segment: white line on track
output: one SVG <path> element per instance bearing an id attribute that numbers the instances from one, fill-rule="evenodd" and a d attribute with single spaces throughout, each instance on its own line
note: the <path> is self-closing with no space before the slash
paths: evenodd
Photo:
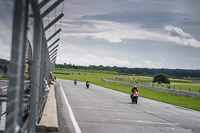
<path id="1" fill-rule="evenodd" d="M 2 86 L 4 87 L 0 87 L 0 88 L 4 89 L 9 87 L 7 86 Z"/>
<path id="2" fill-rule="evenodd" d="M 64 97 L 65 102 L 68 108 L 70 117 L 74 126 L 76 133 L 81 133 L 81 131 L 76 120 L 71 107 L 69 103 L 63 90 L 63 88 L 60 82 L 59 82 L 62 93 Z"/>
<path id="3" fill-rule="evenodd" d="M 109 108 L 111 109 L 107 108 L 99 108 L 85 107 L 75 107 L 81 109 L 95 110 L 109 111 L 117 111 L 117 109 L 113 109 Z"/>
<path id="4" fill-rule="evenodd" d="M 167 113 L 163 113 L 155 112 L 147 111 L 147 113 L 151 114 L 162 115 L 175 116 L 179 115 L 177 114 Z"/>
<path id="5" fill-rule="evenodd" d="M 5 87 L 0 87 L 3 91 L 6 91 L 8 87 L 9 86 L 3 86 Z"/>
<path id="6" fill-rule="evenodd" d="M 135 120 L 119 119 L 114 119 L 102 118 L 105 120 L 110 120 L 121 121 L 125 121 L 129 122 L 127 121 L 132 122 L 141 123 L 148 124 L 152 124 L 165 125 L 181 125 L 178 123 L 173 123 L 159 122 L 149 121 Z"/>

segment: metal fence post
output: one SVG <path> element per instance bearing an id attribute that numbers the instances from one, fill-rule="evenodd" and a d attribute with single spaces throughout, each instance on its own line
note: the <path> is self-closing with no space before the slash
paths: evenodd
<path id="1" fill-rule="evenodd" d="M 23 101 L 22 100 L 23 97 L 24 79 L 25 49 L 26 39 L 27 23 L 28 1 L 20 0 L 15 0 L 14 19 L 13 27 L 12 42 L 12 49 L 10 67 L 10 75 L 9 82 L 8 95 L 8 99 L 6 113 L 6 133 L 15 133 L 19 132 L 22 122 L 22 116 L 21 112 L 22 110 L 21 106 Z"/>
<path id="2" fill-rule="evenodd" d="M 34 42 L 33 47 L 34 51 L 33 56 L 33 64 L 32 75 L 31 90 L 31 99 L 30 104 L 31 104 L 30 108 L 29 119 L 32 121 L 29 121 L 28 126 L 28 132 L 31 133 L 35 133 L 37 119 L 37 113 L 38 105 L 37 107 L 38 101 L 38 90 L 40 87 L 40 79 L 41 55 L 41 46 L 42 38 L 41 40 L 42 32 L 42 27 L 41 23 L 40 10 L 38 5 L 38 1 L 36 0 L 30 0 L 34 16 Z"/>

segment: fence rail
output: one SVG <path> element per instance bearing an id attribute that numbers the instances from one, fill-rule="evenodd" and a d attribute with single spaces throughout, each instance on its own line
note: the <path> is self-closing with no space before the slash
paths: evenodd
<path id="1" fill-rule="evenodd" d="M 168 88 L 178 90 L 193 92 L 200 93 L 200 86 L 198 87 L 197 85 L 189 84 L 179 85 L 181 84 L 162 84 L 152 83 L 152 80 L 150 83 L 149 79 L 147 83 L 147 80 L 133 80 L 122 78 L 115 77 L 115 80 L 130 83 L 128 84 L 132 85 L 136 83 L 138 85 L 150 86 L 155 87 L 165 88 L 168 89 Z"/>
<path id="2" fill-rule="evenodd" d="M 200 93 L 198 93 L 186 91 L 171 89 L 164 88 L 160 87 L 151 86 L 141 85 L 137 84 L 138 89 L 139 88 L 151 90 L 161 92 L 175 95 L 187 97 L 200 99 Z M 121 82 L 117 81 L 113 81 L 109 79 L 101 79 L 104 81 L 114 83 L 123 85 L 127 86 L 131 86 L 131 84 L 129 83 Z"/>
<path id="3" fill-rule="evenodd" d="M 142 85 L 137 85 L 139 89 L 140 88 L 146 89 L 150 90 L 157 91 L 170 94 L 181 96 L 192 98 L 195 98 L 200 99 L 200 93 L 191 92 L 187 91 L 178 90 L 172 89 L 168 89 L 159 87 L 155 87 Z"/>

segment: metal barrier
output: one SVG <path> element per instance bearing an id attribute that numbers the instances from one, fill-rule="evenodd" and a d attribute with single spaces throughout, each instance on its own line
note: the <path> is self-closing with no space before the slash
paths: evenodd
<path id="1" fill-rule="evenodd" d="M 56 27 L 56 23 L 64 16 L 63 10 L 59 10 L 61 14 L 52 13 L 54 10 L 56 13 L 56 7 L 63 3 L 64 5 L 64 0 L 58 0 L 54 1 L 46 0 L 30 0 L 32 1 L 24 0 L 0 0 L 0 28 L 2 29 L 0 32 L 0 46 L 7 47 L 0 52 L 0 59 L 8 64 L 0 64 L 0 67 L 9 66 L 8 76 L 9 84 L 7 90 L 7 94 L 0 94 L 0 105 L 4 110 L 0 111 L 3 115 L 1 118 L 5 117 L 6 123 L 2 126 L 6 130 L 1 132 L 9 133 L 28 132 L 32 133 L 36 132 L 36 125 L 39 123 L 41 116 L 47 97 L 45 89 L 46 82 L 49 86 L 51 81 L 50 72 L 54 70 L 55 63 L 57 55 L 58 46 L 60 46 L 55 44 L 61 39 L 56 37 L 61 30 L 61 25 Z M 26 67 L 30 64 L 26 64 L 27 60 L 25 60 L 28 56 L 28 51 L 26 47 L 27 43 L 32 46 L 33 50 L 31 72 L 31 76 L 25 75 L 24 72 L 29 71 Z M 28 90 L 24 90 L 24 86 L 25 76 L 29 77 L 30 84 Z M 22 127 L 28 118 L 28 122 L 22 131 Z M 51 15 L 51 20 L 49 20 L 50 13 L 54 14 L 53 17 Z M 62 7 L 58 9 L 63 9 L 63 5 Z M 4 61 L 5 58 L 8 61 Z M 52 26 L 54 29 L 52 31 Z M 9 55 L 9 50 L 11 52 Z M 9 30 L 9 34 L 7 33 Z"/>
<path id="2" fill-rule="evenodd" d="M 108 82 L 119 84 L 127 86 L 130 86 L 130 83 L 121 82 L 115 81 L 109 80 L 111 79 L 106 79 L 102 78 L 101 80 Z"/>

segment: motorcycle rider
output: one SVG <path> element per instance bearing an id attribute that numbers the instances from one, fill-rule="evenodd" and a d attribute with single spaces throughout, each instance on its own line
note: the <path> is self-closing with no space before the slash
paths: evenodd
<path id="1" fill-rule="evenodd" d="M 132 95 L 131 93 L 132 96 L 133 92 L 135 92 L 135 91 L 139 93 L 138 88 L 137 90 L 137 85 L 134 85 L 134 86 L 131 91 Z"/>
<path id="2" fill-rule="evenodd" d="M 131 96 L 132 103 L 136 103 L 137 105 L 137 101 L 139 93 L 139 92 L 136 85 L 133 85 L 135 86 L 131 89 L 131 93 L 130 98 Z"/>
<path id="3" fill-rule="evenodd" d="M 89 88 L 89 86 L 90 82 L 88 81 L 86 81 L 86 87 Z"/>
<path id="4" fill-rule="evenodd" d="M 75 86 L 77 83 L 77 79 L 75 79 L 74 82 Z"/>

